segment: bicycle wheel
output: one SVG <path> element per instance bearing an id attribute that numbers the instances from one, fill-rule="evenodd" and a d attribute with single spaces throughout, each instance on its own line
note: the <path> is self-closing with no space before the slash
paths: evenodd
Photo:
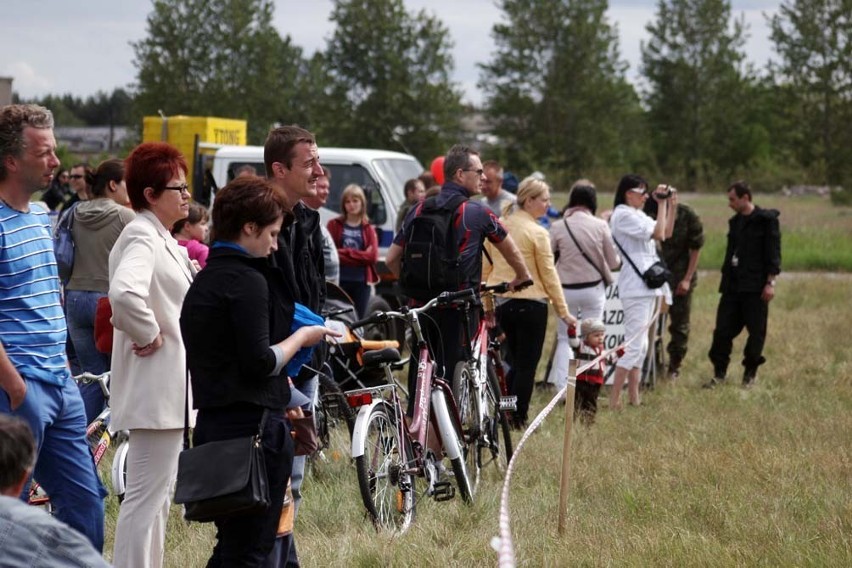
<path id="1" fill-rule="evenodd" d="M 479 445 L 479 458 L 480 466 L 484 468 L 493 463 L 498 471 L 504 473 L 513 453 L 513 446 L 511 436 L 511 430 L 507 413 L 501 410 L 500 406 L 501 392 L 497 375 L 492 363 L 489 361 L 487 372 L 487 383 L 484 395 L 483 406 L 486 425 L 483 443 Z"/>
<path id="2" fill-rule="evenodd" d="M 362 499 L 374 524 L 378 530 L 391 530 L 401 533 L 408 529 L 414 519 L 415 505 L 415 476 L 403 472 L 405 465 L 401 459 L 401 443 L 409 443 L 407 439 L 401 441 L 396 422 L 396 416 L 390 404 L 382 403 L 373 408 L 364 431 L 364 455 L 356 457 L 356 467 Z M 412 449 L 407 444 L 408 456 Z"/>
<path id="3" fill-rule="evenodd" d="M 480 479 L 481 463 L 479 459 L 479 447 L 482 441 L 481 434 L 479 395 L 475 386 L 475 371 L 469 362 L 460 360 L 455 367 L 452 385 L 453 393 L 459 412 L 461 423 L 461 438 L 464 445 L 464 456 L 468 472 L 471 477 L 473 494 L 477 491 Z"/>
<path id="4" fill-rule="evenodd" d="M 464 502 L 471 504 L 473 500 L 473 492 L 464 452 L 465 446 L 462 435 L 462 428 L 455 414 L 450 412 L 446 392 L 442 390 L 434 390 L 432 400 L 433 410 L 445 453 L 450 460 L 457 487 Z"/>
<path id="5" fill-rule="evenodd" d="M 120 443 L 115 452 L 113 457 L 111 471 L 111 477 L 113 493 L 117 496 L 119 503 L 123 502 L 126 489 L 127 467 L 126 463 L 130 440 L 127 439 Z"/>

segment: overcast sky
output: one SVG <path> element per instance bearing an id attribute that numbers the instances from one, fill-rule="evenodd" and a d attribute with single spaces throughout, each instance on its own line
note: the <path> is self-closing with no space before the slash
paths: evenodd
<path id="1" fill-rule="evenodd" d="M 146 31 L 146 17 L 152 7 L 149 0 L 1 0 L 0 5 L 0 76 L 14 77 L 13 89 L 25 98 L 51 94 L 71 93 L 80 97 L 132 84 L 135 80 L 134 54 L 130 42 L 143 38 Z M 493 41 L 490 29 L 502 17 L 493 0 L 405 0 L 406 7 L 416 11 L 424 8 L 437 14 L 448 28 L 453 41 L 455 66 L 454 79 L 463 89 L 466 101 L 479 104 L 482 97 L 476 86 L 479 75 L 477 64 L 491 59 Z M 308 55 L 323 48 L 332 31 L 330 19 L 332 0 L 277 0 L 274 23 L 283 37 L 288 34 Z M 640 42 L 647 40 L 646 23 L 653 20 L 656 2 L 652 0 L 610 0 L 609 19 L 619 29 L 621 57 L 630 64 L 628 75 L 633 81 L 637 78 L 640 59 Z M 781 0 L 732 0 L 733 12 L 736 17 L 742 14 L 748 27 L 747 57 L 758 66 L 763 66 L 772 54 L 766 17 L 776 13 Z"/>

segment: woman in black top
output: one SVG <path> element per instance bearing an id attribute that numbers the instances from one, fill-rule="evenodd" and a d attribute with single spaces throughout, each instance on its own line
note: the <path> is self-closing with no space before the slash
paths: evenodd
<path id="1" fill-rule="evenodd" d="M 291 333 L 295 306 L 280 271 L 269 266 L 267 258 L 276 248 L 285 210 L 285 202 L 266 179 L 244 176 L 235 180 L 217 193 L 212 215 L 215 236 L 206 267 L 196 278 L 185 297 L 180 320 L 191 378 L 194 406 L 198 411 L 193 440 L 194 445 L 245 436 L 256 432 L 264 413 L 268 411 L 262 435 L 271 505 L 264 513 L 216 520 L 217 542 L 207 566 L 258 566 L 268 555 L 274 542 L 280 512 L 293 458 L 293 443 L 283 410 L 291 398 L 285 365 L 299 349 L 315 345 L 332 331 L 320 326 L 302 327 Z"/>

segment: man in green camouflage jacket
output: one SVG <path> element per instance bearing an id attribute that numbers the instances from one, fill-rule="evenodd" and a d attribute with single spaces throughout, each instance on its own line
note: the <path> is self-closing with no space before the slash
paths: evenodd
<path id="1" fill-rule="evenodd" d="M 667 347 L 669 356 L 668 377 L 673 380 L 677 379 L 682 362 L 686 356 L 690 324 L 690 319 L 692 292 L 697 282 L 697 267 L 701 248 L 704 243 L 703 226 L 699 217 L 692 208 L 685 204 L 678 203 L 678 196 L 675 192 L 672 197 L 672 205 L 676 207 L 676 214 L 672 236 L 667 238 L 662 244 L 661 257 L 666 263 L 672 274 L 669 284 L 673 292 L 673 303 L 669 310 L 669 330 L 671 337 Z M 647 211 L 657 204 L 649 199 L 645 211 L 655 217 L 657 211 Z"/>

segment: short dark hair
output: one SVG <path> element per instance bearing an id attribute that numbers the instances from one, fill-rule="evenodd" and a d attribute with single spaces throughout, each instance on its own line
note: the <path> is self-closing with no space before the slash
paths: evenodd
<path id="1" fill-rule="evenodd" d="M 119 184 L 124 177 L 125 168 L 124 163 L 121 159 L 109 159 L 100 163 L 94 171 L 85 166 L 85 180 L 91 191 L 93 197 L 105 197 L 110 180 Z"/>
<path id="2" fill-rule="evenodd" d="M 434 175 L 429 171 L 425 171 L 417 177 L 423 182 L 425 188 L 430 188 L 435 185 L 436 185 L 436 181 Z"/>
<path id="3" fill-rule="evenodd" d="M 0 107 L 0 181 L 4 181 L 8 175 L 5 165 L 5 159 L 9 156 L 20 158 L 25 146 L 23 132 L 26 127 L 42 129 L 53 129 L 54 121 L 51 111 L 41 106 L 30 104 L 14 104 Z"/>
<path id="4" fill-rule="evenodd" d="M 195 224 L 209 219 L 209 215 L 207 209 L 200 204 L 193 202 L 189 204 L 188 214 L 187 217 L 176 221 L 171 230 L 172 236 L 180 233 L 186 224 Z"/>
<path id="5" fill-rule="evenodd" d="M 140 211 L 150 208 L 143 191 L 150 186 L 158 197 L 163 191 L 165 187 L 173 177 L 177 177 L 181 171 L 186 175 L 188 168 L 185 158 L 174 146 L 164 142 L 146 142 L 137 146 L 125 160 L 125 180 L 132 207 L 136 211 Z"/>
<path id="6" fill-rule="evenodd" d="M 575 182 L 571 188 L 567 207 L 570 208 L 580 206 L 588 208 L 594 216 L 597 209 L 596 189 L 593 183 L 587 179 L 580 179 Z"/>
<path id="7" fill-rule="evenodd" d="M 626 194 L 628 190 L 644 186 L 647 190 L 648 185 L 645 179 L 636 174 L 626 174 L 620 179 L 614 198 L 614 207 L 626 203 Z"/>
<path id="8" fill-rule="evenodd" d="M 408 199 L 409 194 L 415 190 L 419 184 L 424 184 L 420 178 L 413 178 L 406 181 L 404 187 L 404 196 Z M 425 190 L 425 184 L 424 187 Z"/>
<path id="9" fill-rule="evenodd" d="M 278 127 L 270 130 L 264 145 L 264 161 L 267 177 L 272 178 L 273 176 L 272 164 L 275 162 L 283 163 L 289 170 L 292 166 L 292 160 L 295 154 L 294 148 L 301 143 L 315 144 L 315 138 L 312 133 L 296 125 Z"/>
<path id="10" fill-rule="evenodd" d="M 752 192 L 747 182 L 743 180 L 738 180 L 731 185 L 726 192 L 734 191 L 738 198 L 741 198 L 748 195 L 749 201 L 753 200 Z"/>
<path id="11" fill-rule="evenodd" d="M 457 169 L 467 169 L 470 165 L 471 161 L 470 156 L 475 155 L 479 156 L 479 152 L 470 147 L 465 145 L 457 144 L 450 148 L 445 158 L 443 167 L 445 182 L 450 181 Z"/>
<path id="12" fill-rule="evenodd" d="M 245 176 L 233 180 L 217 192 L 212 212 L 213 236 L 214 240 L 233 241 L 237 239 L 245 224 L 254 223 L 263 228 L 273 223 L 287 211 L 287 205 L 283 194 L 266 178 Z"/>
<path id="13" fill-rule="evenodd" d="M 0 413 L 0 490 L 6 490 L 15 486 L 25 474 L 33 469 L 36 461 L 36 445 L 29 425 L 21 419 L 14 416 Z"/>

